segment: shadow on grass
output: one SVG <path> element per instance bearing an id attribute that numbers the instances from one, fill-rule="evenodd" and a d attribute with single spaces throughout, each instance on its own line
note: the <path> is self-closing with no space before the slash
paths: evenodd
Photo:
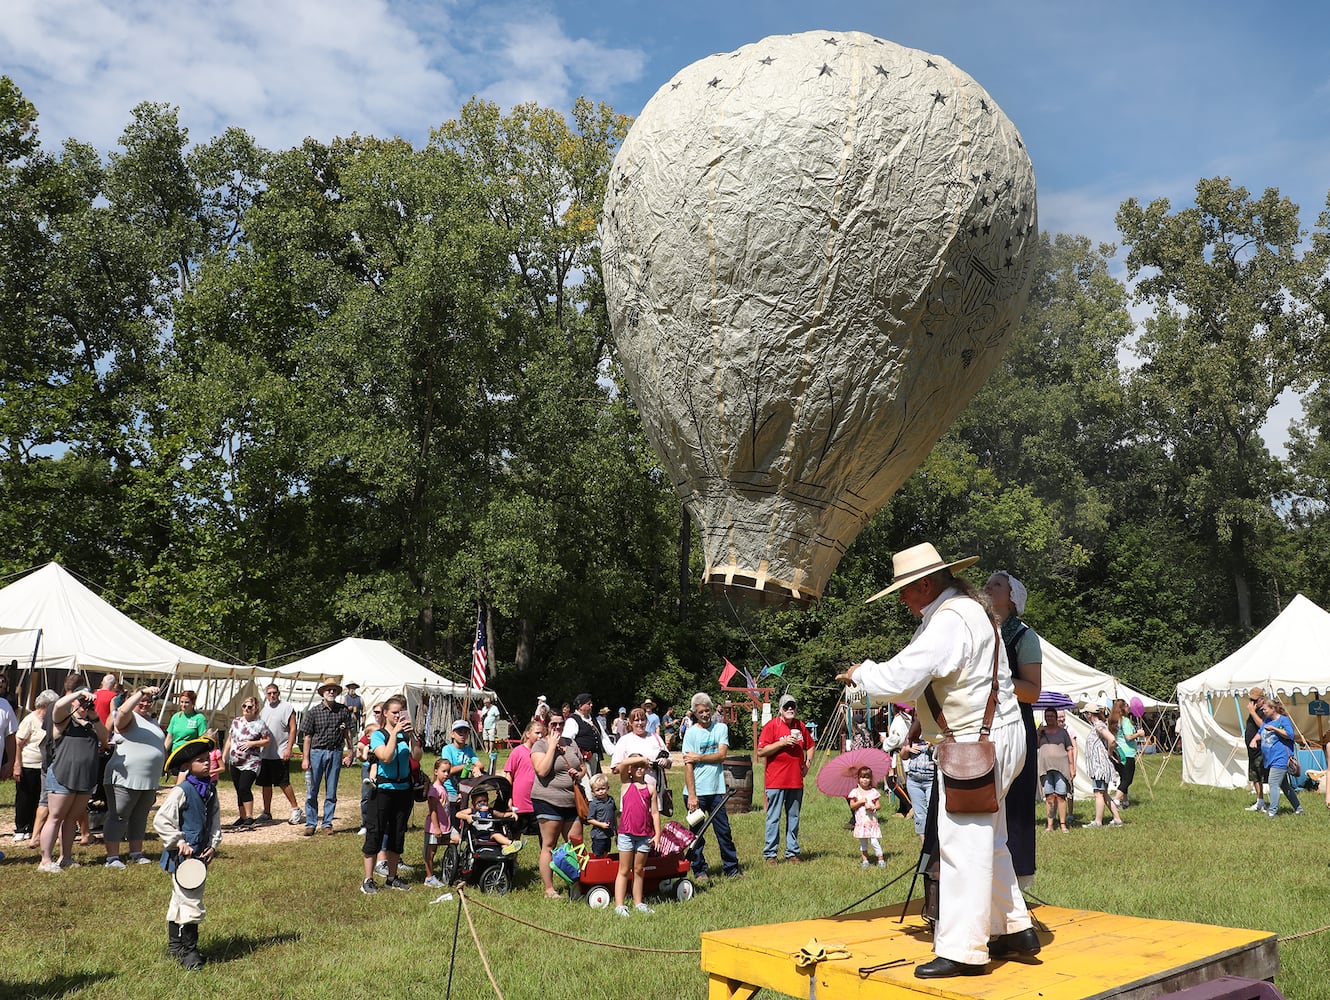
<path id="1" fill-rule="evenodd" d="M 49 979 L 40 981 L 11 981 L 0 978 L 0 996 L 37 1000 L 60 997 L 98 981 L 112 979 L 117 974 L 112 972 L 102 973 L 92 972 L 53 976 Z"/>
<path id="2" fill-rule="evenodd" d="M 200 942 L 200 951 L 208 962 L 225 962 L 247 957 L 264 948 L 296 941 L 301 938 L 301 934 L 292 930 L 264 935 L 236 935 L 220 938 L 213 941 L 204 940 Z"/>

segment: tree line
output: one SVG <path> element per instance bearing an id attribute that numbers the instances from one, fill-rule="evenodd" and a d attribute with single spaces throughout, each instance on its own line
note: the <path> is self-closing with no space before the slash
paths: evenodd
<path id="1" fill-rule="evenodd" d="M 1322 605 L 1330 601 L 1326 368 L 1330 207 L 1306 233 L 1297 207 L 1272 188 L 1257 196 L 1221 177 L 1199 181 L 1194 206 L 1127 200 L 1116 216 L 1123 250 L 1071 234 L 1041 235 L 1034 290 L 1018 335 L 1000 367 L 917 472 L 856 540 L 816 607 L 761 612 L 700 597 L 691 525 L 650 449 L 618 366 L 604 306 L 597 228 L 607 171 L 630 120 L 583 99 L 568 112 L 472 100 L 419 149 L 402 140 L 355 136 L 267 151 L 238 127 L 193 145 L 171 106 L 135 107 L 117 148 L 105 156 L 73 139 L 51 152 L 38 143 L 37 111 L 9 78 L 0 80 L 0 569 L 6 576 L 56 558 L 167 638 L 237 661 L 267 663 L 350 634 L 388 639 L 463 677 L 479 607 L 488 617 L 498 691 L 512 705 L 588 687 L 616 706 L 649 694 L 664 705 L 714 683 L 724 656 L 750 669 L 786 660 L 785 679 L 815 711 L 834 700 L 833 667 L 900 648 L 914 626 L 901 607 L 861 602 L 890 579 L 891 552 L 921 540 L 1011 571 L 1030 587 L 1027 621 L 1065 651 L 1157 694 L 1228 653 L 1300 591 Z M 1271 454 L 1260 429 L 1287 390 L 1305 400 L 1284 457 Z M 1121 251 L 1131 291 L 1112 267 Z"/>

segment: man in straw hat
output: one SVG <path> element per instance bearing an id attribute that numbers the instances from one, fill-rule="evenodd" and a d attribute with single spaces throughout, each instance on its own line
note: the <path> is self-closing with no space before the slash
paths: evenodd
<path id="1" fill-rule="evenodd" d="M 980 592 L 952 573 L 978 562 L 978 556 L 946 562 L 931 544 L 924 543 L 894 554 L 894 583 L 871 597 L 870 602 L 894 592 L 921 622 L 907 647 L 887 662 L 863 661 L 838 677 L 876 697 L 916 701 L 931 687 L 951 732 L 960 743 L 978 741 L 993 681 L 995 654 L 997 658 L 998 696 L 990 734 L 995 746 L 999 808 L 996 813 L 952 815 L 940 804 L 937 809 L 938 849 L 940 857 L 939 910 L 934 939 L 935 960 L 915 968 L 916 978 L 938 978 L 985 973 L 990 955 L 1034 955 L 1041 947 L 1019 889 L 1006 841 L 1005 796 L 1025 757 L 1025 744 L 1010 669 L 989 608 Z M 917 713 L 925 734 L 934 738 L 941 734 L 931 711 Z"/>
<path id="2" fill-rule="evenodd" d="M 357 733 L 350 712 L 336 700 L 343 690 L 335 678 L 325 678 L 317 690 L 323 700 L 306 712 L 301 724 L 303 747 L 302 769 L 306 775 L 307 791 L 305 805 L 305 836 L 313 836 L 319 824 L 318 797 L 320 783 L 325 785 L 322 830 L 332 835 L 337 797 L 337 789 L 341 767 L 349 766 L 352 760 L 353 741 Z"/>
<path id="3" fill-rule="evenodd" d="M 156 814 L 154 828 L 162 842 L 161 868 L 173 875 L 183 860 L 193 858 L 209 863 L 222 839 L 219 804 L 215 785 L 209 779 L 209 754 L 215 745 L 208 738 L 186 740 L 175 748 L 165 762 L 166 773 L 184 772 L 184 778 L 171 789 Z M 205 964 L 198 948 L 198 926 L 206 914 L 202 883 L 190 888 L 173 879 L 172 895 L 168 907 L 168 954 L 191 971 Z"/>

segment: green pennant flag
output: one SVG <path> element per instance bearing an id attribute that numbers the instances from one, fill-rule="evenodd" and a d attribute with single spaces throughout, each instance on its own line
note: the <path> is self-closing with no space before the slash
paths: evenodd
<path id="1" fill-rule="evenodd" d="M 782 677 L 786 664 L 784 661 L 775 665 L 764 667 L 759 676 L 773 676 Z"/>

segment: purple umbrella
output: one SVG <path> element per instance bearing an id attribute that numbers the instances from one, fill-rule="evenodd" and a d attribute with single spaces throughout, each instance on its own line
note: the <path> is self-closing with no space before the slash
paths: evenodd
<path id="1" fill-rule="evenodd" d="M 1069 710 L 1074 708 L 1074 701 L 1066 695 L 1052 690 L 1043 690 L 1033 707 L 1042 710 L 1052 709 L 1059 710 Z"/>

